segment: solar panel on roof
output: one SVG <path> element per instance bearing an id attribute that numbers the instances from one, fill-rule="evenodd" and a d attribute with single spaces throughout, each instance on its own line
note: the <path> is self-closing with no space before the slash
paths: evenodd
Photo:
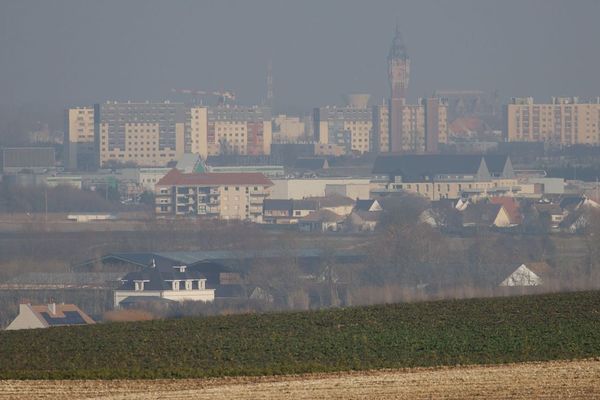
<path id="1" fill-rule="evenodd" d="M 75 311 L 66 311 L 62 313 L 66 316 L 64 317 L 53 317 L 47 312 L 41 312 L 40 314 L 50 326 L 68 325 L 72 325 L 87 324 L 87 323 L 79 313 Z"/>

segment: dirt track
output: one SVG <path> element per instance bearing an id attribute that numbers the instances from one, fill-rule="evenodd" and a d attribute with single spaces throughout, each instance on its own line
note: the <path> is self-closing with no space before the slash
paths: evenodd
<path id="1" fill-rule="evenodd" d="M 473 398 L 483 398 L 487 400 L 511 398 L 516 399 L 583 399 L 600 398 L 600 360 L 573 361 L 518 364 L 500 366 L 468 367 L 377 371 L 280 377 L 240 378 L 204 380 L 118 381 L 0 381 L 0 399 L 175 399 L 329 399 L 419 399 L 442 398 L 446 399 Z"/>

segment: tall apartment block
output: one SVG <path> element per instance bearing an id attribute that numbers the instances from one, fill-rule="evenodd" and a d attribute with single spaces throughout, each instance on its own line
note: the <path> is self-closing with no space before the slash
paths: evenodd
<path id="1" fill-rule="evenodd" d="M 447 122 L 447 104 L 439 98 L 425 98 L 418 100 L 417 104 L 403 104 L 396 110 L 399 114 L 397 116 L 400 132 L 401 144 L 395 148 L 392 145 L 393 139 L 390 127 L 391 119 L 388 104 L 384 103 L 378 106 L 373 107 L 373 151 L 381 152 L 432 153 L 438 152 L 438 144 L 447 142 L 448 131 Z"/>
<path id="2" fill-rule="evenodd" d="M 65 149 L 68 169 L 96 168 L 112 161 L 124 163 L 129 162 L 145 167 L 158 166 L 165 166 L 171 161 L 179 160 L 184 153 L 195 153 L 206 159 L 208 155 L 229 154 L 258 155 L 269 154 L 272 140 L 271 118 L 270 109 L 265 107 L 246 107 L 232 106 L 211 108 L 195 106 L 190 107 L 182 103 L 161 102 L 161 103 L 108 102 L 89 107 L 74 108 L 66 110 Z"/>
<path id="3" fill-rule="evenodd" d="M 546 142 L 558 145 L 572 145 L 577 144 L 600 145 L 600 98 L 587 102 L 580 102 L 577 97 L 553 97 L 550 103 L 541 104 L 535 103 L 532 97 L 513 98 L 505 108 L 505 118 L 506 124 L 505 133 L 508 141 L 537 142 Z"/>
<path id="4" fill-rule="evenodd" d="M 100 165 L 104 165 L 110 161 L 124 162 L 133 162 L 140 166 L 165 166 L 168 162 L 178 160 L 184 154 L 185 146 L 185 132 L 186 122 L 189 118 L 189 109 L 182 103 L 163 102 L 159 103 L 108 102 L 94 105 L 95 125 L 95 136 L 98 150 Z"/>
<path id="5" fill-rule="evenodd" d="M 369 95 L 361 94 L 353 94 L 346 97 L 346 106 L 342 107 L 331 106 L 315 108 L 313 112 L 314 132 L 316 141 L 325 145 L 335 145 L 342 149 L 346 153 L 354 152 L 363 153 L 367 152 L 371 150 L 371 137 L 373 124 L 372 115 L 372 110 L 368 108 Z"/>
<path id="6" fill-rule="evenodd" d="M 438 153 L 438 143 L 447 143 L 447 134 L 448 130 L 447 123 L 447 103 L 438 98 L 433 97 L 419 100 L 424 110 L 424 129 L 425 133 L 424 142 L 424 151 L 427 153 Z"/>
<path id="7" fill-rule="evenodd" d="M 385 101 L 381 105 L 377 105 L 372 107 L 372 117 L 373 125 L 372 129 L 373 133 L 372 136 L 372 151 L 377 153 L 386 152 L 390 152 L 390 141 L 389 118 L 389 103 Z"/>
<path id="8" fill-rule="evenodd" d="M 98 163 L 97 155 L 94 137 L 94 109 L 91 107 L 78 107 L 65 110 L 65 125 L 64 150 L 65 168 L 70 170 L 83 169 L 93 169 L 97 167 Z"/>
<path id="9" fill-rule="evenodd" d="M 272 139 L 272 131 L 271 112 L 270 108 L 255 106 L 251 107 L 233 106 L 223 106 L 208 109 L 207 120 L 207 155 L 229 154 L 252 155 L 266 155 L 270 154 Z"/>

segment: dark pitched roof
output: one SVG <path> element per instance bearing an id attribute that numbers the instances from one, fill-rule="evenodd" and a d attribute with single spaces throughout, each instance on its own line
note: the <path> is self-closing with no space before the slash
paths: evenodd
<path id="1" fill-rule="evenodd" d="M 86 314 L 74 304 L 54 304 L 55 312 L 52 313 L 48 305 L 37 305 L 29 306 L 38 319 L 50 326 L 77 325 L 94 324 L 95 322 Z"/>
<path id="2" fill-rule="evenodd" d="M 452 154 L 436 155 L 427 154 L 417 155 L 405 155 L 392 154 L 378 156 L 373 167 L 373 174 L 378 175 L 384 174 L 387 175 L 402 176 L 403 181 L 421 181 L 440 175 L 466 175 L 464 174 L 476 175 L 481 167 L 483 157 L 479 155 L 456 155 Z"/>
<path id="3" fill-rule="evenodd" d="M 147 281 L 144 286 L 144 290 L 171 290 L 171 283 L 168 281 L 179 280 L 194 280 L 205 279 L 204 275 L 198 272 L 192 271 L 179 272 L 174 269 L 171 271 L 160 271 L 153 268 L 149 268 L 143 271 L 131 272 L 122 278 L 123 284 L 121 289 L 128 290 L 133 289 L 134 285 L 134 281 Z"/>
<path id="4" fill-rule="evenodd" d="M 263 210 L 267 211 L 267 210 L 287 211 L 291 212 L 293 205 L 293 200 L 283 199 L 265 199 L 263 202 Z"/>
<path id="5" fill-rule="evenodd" d="M 585 226 L 587 222 L 585 212 L 581 208 L 575 210 L 571 212 L 560 222 L 559 227 L 563 229 L 571 230 L 574 229 L 576 230 Z"/>
<path id="6" fill-rule="evenodd" d="M 316 210 L 318 207 L 318 202 L 313 200 L 301 199 L 303 200 L 292 200 L 294 210 Z"/>
<path id="7" fill-rule="evenodd" d="M 328 164 L 326 158 L 310 157 L 300 157 L 296 159 L 294 166 L 295 169 L 316 170 L 324 169 L 328 168 Z"/>
<path id="8" fill-rule="evenodd" d="M 83 286 L 102 286 L 109 282 L 117 282 L 123 275 L 123 273 L 115 272 L 77 272 L 61 273 L 57 272 L 51 273 L 39 273 L 32 272 L 19 275 L 7 281 L 7 285 L 48 285 Z"/>
<path id="9" fill-rule="evenodd" d="M 173 265 L 181 264 L 177 260 L 159 255 L 155 253 L 111 253 L 113 254 L 108 254 L 102 257 L 102 261 L 104 262 L 113 260 L 124 263 L 131 264 L 144 268 L 153 265 L 158 269 L 163 270 L 170 270 Z M 90 261 L 89 263 L 94 261 Z"/>
<path id="10" fill-rule="evenodd" d="M 539 214 L 540 213 L 546 213 L 549 215 L 561 215 L 563 214 L 563 210 L 558 204 L 552 203 L 537 203 L 533 204 L 533 206 Z"/>
<path id="11" fill-rule="evenodd" d="M 580 207 L 580 206 L 585 200 L 586 199 L 582 196 L 567 196 L 563 198 L 562 198 L 560 203 L 560 207 L 563 209 L 570 210 L 568 211 L 573 211 Z"/>
<path id="12" fill-rule="evenodd" d="M 183 173 L 177 169 L 173 169 L 156 183 L 156 186 L 194 185 L 212 185 L 216 186 L 221 185 L 255 185 L 272 186 L 273 182 L 260 173 Z"/>
<path id="13" fill-rule="evenodd" d="M 463 225 L 474 225 L 491 226 L 499 213 L 503 206 L 500 204 L 482 203 L 470 204 L 463 213 Z"/>
<path id="14" fill-rule="evenodd" d="M 370 210 L 373 205 L 377 200 L 373 199 L 369 199 L 363 200 L 359 199 L 357 201 L 356 199 L 355 209 L 358 211 L 362 211 L 369 212 L 372 210 Z"/>
<path id="15" fill-rule="evenodd" d="M 346 196 L 336 193 L 329 194 L 331 195 L 320 197 L 311 197 L 304 199 L 311 201 L 316 202 L 319 208 L 330 207 L 349 206 L 354 204 L 354 200 Z"/>
<path id="16" fill-rule="evenodd" d="M 500 177 L 504 177 L 505 167 L 511 170 L 510 159 L 508 155 L 485 155 L 483 157 L 490 173 L 493 176 Z M 506 172 L 508 172 L 510 176 L 506 176 L 506 178 L 510 178 L 514 177 L 514 173 L 510 170 Z"/>
<path id="17" fill-rule="evenodd" d="M 83 325 L 88 324 L 79 313 L 74 311 L 63 311 L 63 317 L 57 317 L 53 316 L 48 312 L 41 312 L 40 315 L 42 316 L 49 326 L 74 325 Z"/>

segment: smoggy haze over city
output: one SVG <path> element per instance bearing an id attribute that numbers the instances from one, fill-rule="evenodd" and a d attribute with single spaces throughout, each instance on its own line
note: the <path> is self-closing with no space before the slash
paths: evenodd
<path id="1" fill-rule="evenodd" d="M 430 94 L 437 89 L 463 89 L 498 90 L 502 98 L 531 95 L 542 101 L 554 95 L 590 97 L 600 94 L 599 63 L 600 1 L 488 1 L 472 0 L 450 1 L 232 1 L 59 1 L 3 1 L 0 5 L 0 104 L 18 105 L 29 103 L 60 107 L 110 100 L 160 100 L 172 97 L 171 88 L 234 90 L 241 103 L 256 104 L 265 99 L 267 62 L 272 58 L 276 109 L 294 107 L 307 110 L 314 106 L 341 103 L 340 94 L 352 92 L 370 93 L 374 101 L 389 96 L 386 58 L 397 21 L 402 32 L 412 63 L 408 99 Z"/>

